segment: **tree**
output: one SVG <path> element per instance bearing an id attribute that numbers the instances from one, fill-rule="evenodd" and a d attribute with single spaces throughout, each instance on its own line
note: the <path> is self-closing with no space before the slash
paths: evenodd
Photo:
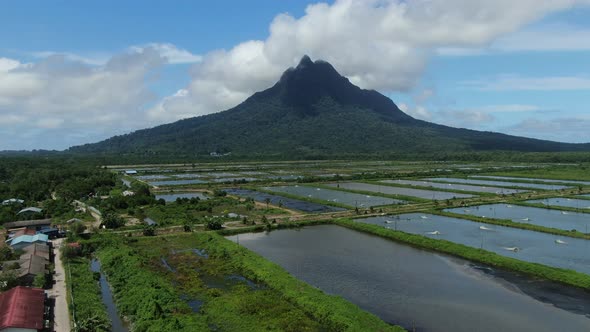
<path id="1" fill-rule="evenodd" d="M 269 205 L 271 201 L 271 199 L 267 197 L 266 199 L 265 197 L 266 208 L 269 209 Z"/>
<path id="2" fill-rule="evenodd" d="M 212 219 L 212 220 L 207 221 L 206 226 L 209 230 L 219 230 L 223 228 L 223 224 L 220 220 L 216 219 Z"/>
<path id="3" fill-rule="evenodd" d="M 103 224 L 106 228 L 113 229 L 118 228 L 124 226 L 125 222 L 124 219 L 115 213 L 111 212 L 107 213 L 103 216 Z"/>
<path id="4" fill-rule="evenodd" d="M 32 285 L 37 288 L 44 288 L 44 287 L 46 283 L 46 277 L 44 273 L 39 273 L 35 275 Z"/>
<path id="5" fill-rule="evenodd" d="M 86 227 L 83 223 L 78 221 L 73 223 L 69 226 L 69 230 L 74 234 L 78 235 L 83 233 L 86 229 Z"/>
<path id="6" fill-rule="evenodd" d="M 143 231 L 143 235 L 146 236 L 154 236 L 155 234 L 155 229 L 153 225 L 148 225 L 144 227 Z"/>

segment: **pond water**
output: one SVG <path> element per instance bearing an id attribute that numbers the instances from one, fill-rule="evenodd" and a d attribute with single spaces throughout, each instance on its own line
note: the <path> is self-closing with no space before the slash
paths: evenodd
<path id="1" fill-rule="evenodd" d="M 111 321 L 112 327 L 111 331 L 116 332 L 124 332 L 129 331 L 121 319 L 119 315 L 115 304 L 113 295 L 108 282 L 105 276 L 101 271 L 100 263 L 97 259 L 92 259 L 91 264 L 91 270 L 94 272 L 100 272 L 100 285 L 102 300 L 106 307 L 108 316 Z"/>
<path id="2" fill-rule="evenodd" d="M 474 197 L 474 195 L 430 190 L 417 189 L 401 187 L 396 187 L 385 185 L 380 185 L 350 182 L 349 183 L 329 184 L 329 186 L 336 187 L 338 186 L 343 189 L 366 191 L 385 194 L 396 195 L 402 195 L 416 197 L 425 199 L 442 200 L 457 198 L 465 198 Z M 381 181 L 386 183 L 387 181 Z"/>
<path id="3" fill-rule="evenodd" d="M 406 202 L 404 201 L 384 197 L 359 194 L 333 190 L 295 185 L 297 186 L 287 186 L 265 187 L 265 189 L 270 191 L 287 193 L 304 197 L 308 197 L 323 200 L 330 201 L 346 205 L 352 207 L 362 207 L 367 208 L 371 206 L 376 206 L 396 204 L 401 204 Z"/>
<path id="4" fill-rule="evenodd" d="M 501 219 L 509 219 L 514 222 L 523 223 L 528 223 L 541 226 L 566 230 L 570 230 L 575 229 L 584 233 L 590 223 L 590 214 L 570 212 L 540 208 L 503 204 L 489 204 L 487 205 L 474 206 L 463 208 L 446 209 L 445 211 L 461 214 L 472 215 L 483 217 Z"/>
<path id="5" fill-rule="evenodd" d="M 183 173 L 181 174 L 173 174 L 174 177 L 179 178 L 199 178 L 204 176 L 202 174 L 188 173 Z"/>
<path id="6" fill-rule="evenodd" d="M 300 211 L 318 213 L 329 212 L 344 211 L 344 208 L 336 207 L 298 200 L 256 191 L 244 189 L 224 189 L 229 194 L 244 197 L 249 197 L 254 199 L 255 201 L 264 203 L 267 198 L 270 199 L 270 204 L 277 205 L 282 201 L 282 206 L 288 209 L 298 210 Z"/>
<path id="7" fill-rule="evenodd" d="M 523 183 L 502 181 L 482 180 L 472 179 L 450 178 L 429 178 L 428 180 L 447 182 L 462 183 L 489 186 L 511 187 L 524 188 L 538 189 L 545 190 L 557 190 L 561 189 L 570 188 L 568 186 L 556 185 L 543 184 Z"/>
<path id="8" fill-rule="evenodd" d="M 407 185 L 438 188 L 441 189 L 455 190 L 476 192 L 480 192 L 498 194 L 509 194 L 523 192 L 525 191 L 523 190 L 510 189 L 497 187 L 480 186 L 460 184 L 442 183 L 434 182 L 430 181 L 416 180 L 384 180 L 383 183 L 387 183 Z"/>
<path id="9" fill-rule="evenodd" d="M 135 176 L 136 179 L 147 181 L 148 180 L 154 180 L 169 179 L 169 176 L 167 175 L 161 175 L 157 174 L 155 175 L 145 175 Z"/>
<path id="10" fill-rule="evenodd" d="M 404 214 L 399 216 L 399 220 L 394 216 L 388 216 L 360 219 L 355 220 L 361 222 L 375 224 L 409 233 L 417 234 L 434 238 L 442 239 L 476 248 L 481 248 L 502 255 L 526 261 L 543 264 L 550 266 L 575 270 L 583 273 L 590 274 L 590 241 L 578 238 L 562 237 L 556 235 L 513 228 L 479 223 L 467 220 L 427 214 Z M 556 242 L 558 239 L 562 244 Z"/>
<path id="11" fill-rule="evenodd" d="M 582 209 L 590 209 L 590 200 L 580 199 L 564 198 L 549 198 L 545 199 L 533 200 L 525 201 L 528 203 L 539 203 L 550 206 L 559 206 L 575 208 Z"/>
<path id="12" fill-rule="evenodd" d="M 176 193 L 160 194 L 156 194 L 155 197 L 158 201 L 158 199 L 163 199 L 167 202 L 171 202 L 176 201 L 177 198 L 195 198 L 195 197 L 200 199 L 203 200 L 209 199 L 209 197 L 202 193 L 198 192 L 193 192 L 189 193 Z"/>
<path id="13" fill-rule="evenodd" d="M 547 179 L 539 178 L 518 177 L 498 176 L 475 175 L 473 175 L 468 177 L 479 178 L 493 179 L 506 180 L 510 180 L 508 181 L 517 180 L 515 181 L 522 180 L 539 182 L 554 183 L 568 183 L 586 185 L 590 185 L 590 181 L 568 180 Z"/>
<path id="14" fill-rule="evenodd" d="M 159 181 L 150 181 L 149 184 L 153 186 L 167 186 L 178 185 L 197 184 L 201 184 L 206 183 L 205 181 L 193 179 L 194 180 L 179 180 Z"/>
<path id="15" fill-rule="evenodd" d="M 398 324 L 415 331 L 573 331 L 589 331 L 590 295 L 582 291 L 549 283 L 523 279 L 513 274 L 475 265 L 467 261 L 424 251 L 366 234 L 333 225 L 321 225 L 295 230 L 281 230 L 268 233 L 239 234 L 239 243 L 281 266 L 296 277 L 328 293 L 340 296 L 390 323 Z M 229 240 L 236 241 L 236 236 L 231 236 Z"/>

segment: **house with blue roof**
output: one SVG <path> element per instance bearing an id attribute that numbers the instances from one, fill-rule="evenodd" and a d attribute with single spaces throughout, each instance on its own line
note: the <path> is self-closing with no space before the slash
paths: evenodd
<path id="1" fill-rule="evenodd" d="M 39 244 L 46 244 L 49 239 L 48 235 L 44 234 L 36 234 L 34 235 L 22 235 L 7 241 L 10 246 L 15 250 L 22 249 L 27 246 L 38 243 Z"/>

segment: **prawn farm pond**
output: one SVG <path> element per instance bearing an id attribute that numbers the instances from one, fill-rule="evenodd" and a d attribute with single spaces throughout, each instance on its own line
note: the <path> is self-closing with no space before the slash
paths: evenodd
<path id="1" fill-rule="evenodd" d="M 553 267 L 569 269 L 584 273 L 590 274 L 590 241 L 578 238 L 562 237 L 556 235 L 508 227 L 486 224 L 463 219 L 427 214 L 412 213 L 393 216 L 384 216 L 361 219 L 355 219 L 356 222 L 369 223 L 408 233 L 426 236 L 437 239 L 442 239 L 476 248 L 480 248 L 502 255 L 525 261 L 542 264 Z"/>
<path id="2" fill-rule="evenodd" d="M 295 230 L 280 230 L 267 233 L 254 233 L 235 235 L 228 238 L 278 264 L 298 278 L 330 294 L 339 295 L 390 323 L 402 325 L 410 330 L 423 331 L 584 331 L 590 330 L 590 297 L 587 292 L 546 282 L 532 280 L 510 273 L 471 263 L 465 260 L 421 250 L 381 238 L 334 225 L 318 225 Z"/>

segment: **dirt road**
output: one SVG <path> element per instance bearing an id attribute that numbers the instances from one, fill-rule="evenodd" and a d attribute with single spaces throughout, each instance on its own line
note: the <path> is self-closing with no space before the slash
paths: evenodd
<path id="1" fill-rule="evenodd" d="M 55 255 L 55 273 L 54 277 L 55 283 L 52 289 L 48 290 L 48 297 L 55 299 L 54 322 L 54 331 L 59 332 L 70 332 L 71 330 L 69 310 L 66 297 L 67 295 L 65 280 L 66 274 L 59 250 L 60 247 L 65 243 L 64 239 L 55 239 L 53 243 Z"/>

